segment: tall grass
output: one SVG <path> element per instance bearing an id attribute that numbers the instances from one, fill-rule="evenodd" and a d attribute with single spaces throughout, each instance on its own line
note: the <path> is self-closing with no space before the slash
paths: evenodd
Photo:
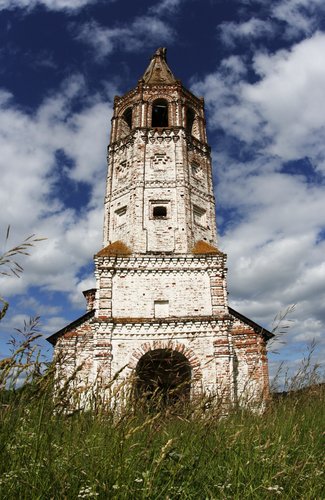
<path id="1" fill-rule="evenodd" d="M 28 381 L 19 389 L 7 390 L 3 384 L 0 394 L 0 499 L 72 499 L 76 498 L 155 499 L 257 498 L 320 499 L 324 497 L 323 450 L 322 443 L 324 419 L 324 384 L 315 384 L 307 389 L 290 392 L 286 397 L 277 397 L 262 416 L 243 411 L 235 411 L 226 418 L 220 419 L 216 408 L 204 412 L 202 402 L 193 402 L 178 412 L 171 407 L 157 413 L 136 411 L 132 405 L 126 406 L 115 415 L 105 405 L 88 412 L 63 413 L 53 397 L 53 377 L 50 369 L 43 377 L 28 368 Z"/>

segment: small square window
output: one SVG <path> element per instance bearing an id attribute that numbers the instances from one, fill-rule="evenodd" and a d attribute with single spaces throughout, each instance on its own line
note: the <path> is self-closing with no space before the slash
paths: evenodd
<path id="1" fill-rule="evenodd" d="M 149 217 L 152 219 L 168 219 L 170 216 L 170 202 L 166 200 L 155 200 L 150 202 L 150 208 Z"/>
<path id="2" fill-rule="evenodd" d="M 167 216 L 167 207 L 163 205 L 158 205 L 153 207 L 153 217 L 156 218 L 166 218 Z"/>

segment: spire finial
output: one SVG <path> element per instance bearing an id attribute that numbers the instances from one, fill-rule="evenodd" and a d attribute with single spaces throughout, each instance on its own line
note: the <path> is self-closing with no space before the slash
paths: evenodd
<path id="1" fill-rule="evenodd" d="M 153 84 L 166 83 L 168 84 L 175 83 L 175 78 L 167 64 L 166 57 L 167 49 L 164 47 L 159 47 L 155 52 L 151 58 L 149 65 L 144 74 L 142 80 L 147 84 Z"/>
<path id="2" fill-rule="evenodd" d="M 160 57 L 164 60 L 166 61 L 166 58 L 167 48 L 163 47 L 159 48 L 158 48 L 155 53 L 153 57 Z"/>

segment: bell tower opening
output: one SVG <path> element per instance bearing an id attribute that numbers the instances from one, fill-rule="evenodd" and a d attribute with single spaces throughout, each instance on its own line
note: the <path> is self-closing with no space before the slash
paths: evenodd
<path id="1" fill-rule="evenodd" d="M 168 127 L 168 104 L 166 100 L 164 99 L 158 99 L 153 102 L 152 109 L 152 127 Z"/>
<path id="2" fill-rule="evenodd" d="M 130 133 L 132 129 L 132 108 L 128 107 L 120 117 L 119 119 L 118 134 L 118 138 L 122 138 L 130 134 Z"/>
<path id="3" fill-rule="evenodd" d="M 192 108 L 188 107 L 186 109 L 186 129 L 187 133 L 192 134 L 192 131 L 195 118 L 195 114 Z"/>
<path id="4" fill-rule="evenodd" d="M 132 127 L 132 108 L 130 107 L 128 108 L 127 108 L 123 114 L 123 119 L 126 123 L 131 131 Z"/>
<path id="5" fill-rule="evenodd" d="M 188 401 L 190 396 L 191 376 L 191 368 L 188 360 L 182 353 L 169 349 L 157 349 L 148 352 L 141 357 L 136 368 L 136 393 L 137 397 L 151 404 L 155 408 L 161 408 L 179 403 L 184 403 Z"/>

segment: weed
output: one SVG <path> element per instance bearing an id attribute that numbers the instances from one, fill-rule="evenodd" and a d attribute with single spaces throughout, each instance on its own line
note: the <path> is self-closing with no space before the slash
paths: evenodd
<path id="1" fill-rule="evenodd" d="M 179 410 L 161 409 L 155 413 L 142 406 L 136 410 L 131 398 L 114 414 L 107 400 L 87 411 L 79 412 L 58 411 L 58 401 L 53 396 L 55 374 L 51 367 L 41 376 L 26 377 L 24 385 L 16 390 L 12 385 L 9 391 L 3 382 L 0 395 L 0 498 L 16 499 L 53 498 L 171 499 L 234 498 L 252 499 L 275 498 L 321 498 L 324 478 L 322 463 L 323 450 L 322 441 L 323 410 L 325 390 L 324 384 L 314 383 L 317 370 L 310 367 L 310 356 L 307 357 L 299 373 L 291 381 L 303 380 L 305 388 L 274 399 L 262 416 L 243 410 L 236 410 L 226 418 L 221 418 L 215 406 L 207 410 L 205 402 L 199 401 L 190 402 Z M 23 359 L 28 361 L 28 373 L 34 373 L 29 366 L 31 346 L 27 344 Z M 68 398 L 61 386 L 61 409 Z M 306 387 L 307 373 L 311 374 L 311 385 Z M 126 387 L 121 387 L 123 394 L 127 395 Z"/>

